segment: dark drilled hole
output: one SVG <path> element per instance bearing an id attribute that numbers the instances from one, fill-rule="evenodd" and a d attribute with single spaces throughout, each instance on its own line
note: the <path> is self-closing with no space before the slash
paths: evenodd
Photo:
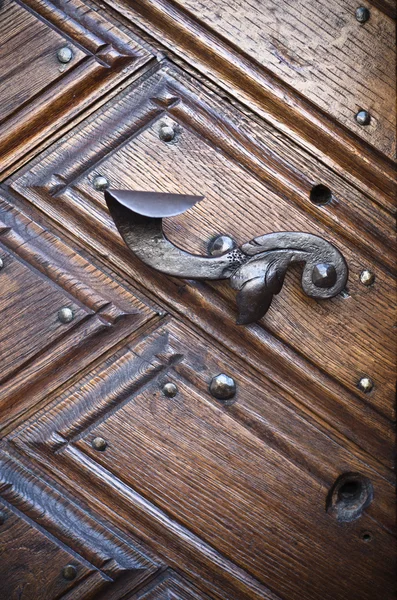
<path id="1" fill-rule="evenodd" d="M 310 194 L 310 198 L 311 202 L 318 206 L 328 204 L 332 199 L 332 193 L 330 189 L 326 186 L 322 184 L 319 184 L 314 186 L 311 190 Z"/>
<path id="2" fill-rule="evenodd" d="M 372 534 L 369 532 L 364 532 L 361 536 L 361 537 L 364 542 L 368 542 L 372 541 Z"/>
<path id="3" fill-rule="evenodd" d="M 366 477 L 357 473 L 347 473 L 342 475 L 337 479 L 327 495 L 326 504 L 326 511 L 340 521 L 351 521 L 359 518 L 364 510 L 372 502 L 374 494 L 371 481 Z"/>
<path id="4" fill-rule="evenodd" d="M 354 480 L 356 481 L 347 481 L 340 487 L 338 492 L 338 496 L 340 500 L 350 501 L 354 502 L 360 495 L 362 490 L 362 485 L 360 481 Z"/>

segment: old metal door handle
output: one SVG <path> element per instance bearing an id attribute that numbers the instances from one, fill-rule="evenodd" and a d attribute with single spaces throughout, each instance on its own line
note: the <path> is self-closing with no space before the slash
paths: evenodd
<path id="1" fill-rule="evenodd" d="M 263 317 L 269 308 L 274 295 L 280 292 L 288 266 L 292 263 L 304 263 L 302 278 L 302 288 L 308 296 L 320 299 L 332 298 L 342 291 L 346 284 L 348 275 L 348 267 L 341 253 L 333 245 L 322 238 L 308 233 L 294 232 L 280 232 L 267 234 L 256 238 L 238 248 L 230 249 L 218 256 L 202 256 L 189 253 L 176 246 L 165 237 L 162 227 L 162 219 L 180 214 L 193 206 L 201 197 L 171 194 L 117 190 L 106 190 L 105 198 L 112 217 L 127 246 L 146 264 L 163 273 L 181 278 L 214 280 L 229 279 L 232 287 L 237 290 L 238 324 L 252 323 Z"/>

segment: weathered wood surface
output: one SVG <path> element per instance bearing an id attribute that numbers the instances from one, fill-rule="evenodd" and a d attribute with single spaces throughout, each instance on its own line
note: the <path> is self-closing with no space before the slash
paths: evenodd
<path id="1" fill-rule="evenodd" d="M 121 515 L 124 507 L 136 504 L 135 491 L 160 509 L 283 598 L 300 598 L 301 578 L 305 574 L 305 598 L 371 598 L 380 585 L 383 598 L 393 598 L 393 536 L 387 531 L 393 524 L 391 500 L 394 489 L 369 468 L 287 408 L 288 397 L 281 397 L 272 382 L 255 380 L 244 373 L 243 363 L 218 352 L 184 327 L 171 323 L 122 351 L 85 377 L 12 438 L 12 443 L 38 460 L 57 477 L 92 481 L 95 492 L 87 490 L 86 500 L 101 503 L 106 511 L 107 487 L 111 489 Z M 339 523 L 326 510 L 326 496 L 338 476 L 347 472 L 355 472 L 371 480 L 377 500 L 354 523 Z M 234 404 L 226 406 L 212 398 L 208 390 L 211 378 L 222 371 L 235 377 L 238 389 Z M 178 386 L 177 396 L 168 399 L 162 391 L 163 384 L 172 381 Z M 92 443 L 98 436 L 108 444 L 103 451 L 94 450 Z M 361 536 L 370 531 L 371 542 L 367 543 Z M 315 522 L 316 544 L 313 552 L 313 526 Z M 379 579 L 372 577 L 375 567 Z M 382 569 L 376 567 L 381 557 Z M 149 511 L 147 505 L 140 510 Z"/>
<path id="2" fill-rule="evenodd" d="M 394 1 L 372 0 L 370 20 L 362 26 L 355 20 L 353 0 L 252 1 L 196 0 L 0 0 L 0 176 L 0 311 L 2 316 L 0 394 L 0 600 L 80 600 L 379 600 L 391 600 L 395 594 L 394 382 L 395 378 L 395 172 L 392 159 L 395 140 Z M 235 326 L 235 294 L 224 284 L 177 280 L 158 274 L 131 255 L 116 230 L 93 179 L 105 175 L 111 187 L 202 194 L 206 199 L 185 214 L 165 221 L 165 233 L 179 246 L 201 254 L 214 234 L 231 234 L 239 244 L 270 231 L 295 230 L 317 233 L 337 245 L 348 260 L 351 278 L 343 296 L 319 303 L 302 294 L 298 268 L 293 268 L 266 318 L 250 327 Z M 238 392 L 231 402 L 221 403 L 208 392 L 211 378 L 222 371 L 235 378 Z M 310 200 L 312 188 L 320 183 L 328 188 L 333 201 L 320 207 Z M 353 119 L 359 107 L 371 111 L 372 124 L 361 129 Z M 72 48 L 73 59 L 62 67 L 55 54 L 63 45 Z M 374 379 L 374 391 L 365 395 L 356 385 L 364 374 Z M 177 129 L 171 144 L 158 138 L 163 122 Z M 339 521 L 350 501 L 358 504 L 356 521 Z M 57 311 L 65 305 L 74 309 L 73 322 L 60 324 Z M 365 288 L 358 279 L 363 268 L 374 272 L 375 284 Z M 174 382 L 179 390 L 172 399 L 162 392 L 165 382 Z M 61 573 L 67 563 L 76 566 L 76 576 L 68 582 Z M 99 451 L 93 439 L 103 438 L 105 446 Z"/>
<path id="3" fill-rule="evenodd" d="M 239 44 L 235 45 L 215 33 L 217 18 L 213 18 L 209 27 L 175 3 L 164 0 L 137 0 L 132 4 L 126 0 L 107 0 L 107 3 L 162 43 L 174 53 L 233 96 L 241 100 L 287 136 L 293 139 L 372 197 L 391 210 L 395 210 L 396 186 L 395 163 L 347 127 L 337 122 L 334 118 L 292 87 L 266 66 L 262 66 L 255 57 L 251 58 L 241 51 Z M 379 13 L 379 18 L 386 20 L 386 29 L 390 29 L 393 37 L 393 26 L 385 15 Z M 336 78 L 340 77 L 342 82 L 346 81 L 345 68 L 341 73 L 336 69 Z M 246 6 L 248 16 L 253 4 L 240 5 L 244 16 Z M 352 27 L 356 27 L 363 34 L 351 13 Z M 375 88 L 382 87 L 382 82 L 376 81 Z M 326 13 L 333 19 L 332 9 Z M 287 40 L 281 38 L 280 43 L 285 44 Z M 393 107 L 392 114 L 386 117 L 393 120 Z M 373 94 L 375 90 L 369 89 L 368 94 Z M 309 0 L 299 6 L 310 4 Z M 352 128 L 356 128 L 353 118 Z M 296 3 L 289 3 L 293 8 Z M 394 55 L 389 59 L 395 61 Z M 318 39 L 320 35 L 314 32 Z"/>
<path id="4" fill-rule="evenodd" d="M 0 256 L 4 265 L 0 272 L 0 306 L 3 322 L 0 335 L 0 354 L 2 358 L 0 401 L 0 421 L 3 434 L 16 419 L 25 418 L 45 399 L 47 393 L 77 373 L 98 356 L 102 354 L 130 332 L 145 324 L 155 314 L 153 310 L 107 274 L 97 268 L 61 241 L 15 209 L 5 201 L 0 199 Z M 74 314 L 72 322 L 61 323 L 57 312 L 64 307 L 70 308 Z"/>
<path id="5" fill-rule="evenodd" d="M 205 91 L 175 71 L 160 71 L 139 86 L 127 89 L 114 102 L 85 123 L 33 165 L 7 183 L 14 190 L 46 212 L 56 221 L 118 268 L 133 276 L 136 281 L 192 320 L 203 319 L 202 326 L 221 340 L 225 334 L 234 338 L 233 346 L 246 357 L 247 362 L 267 371 L 314 414 L 366 450 L 382 462 L 390 465 L 393 440 L 391 423 L 394 407 L 394 346 L 391 334 L 393 323 L 394 283 L 389 272 L 376 261 L 389 262 L 389 250 L 370 257 L 369 244 L 362 254 L 345 236 L 345 224 L 359 207 L 345 199 L 344 191 L 351 194 L 364 210 L 376 212 L 368 203 L 368 199 L 345 187 L 336 178 L 320 180 L 336 184 L 334 201 L 329 205 L 316 207 L 309 200 L 311 186 L 319 181 L 319 171 L 306 165 L 306 198 L 302 189 L 292 201 L 286 195 L 286 190 L 264 177 L 259 181 L 258 156 L 262 147 L 256 143 L 257 137 L 269 135 L 266 130 L 245 131 L 241 144 L 232 142 L 238 126 L 236 111 L 206 95 Z M 267 232 L 282 230 L 299 230 L 317 233 L 335 243 L 345 254 L 351 273 L 348 298 L 341 297 L 322 303 L 310 300 L 301 291 L 296 272 L 289 275 L 284 289 L 259 327 L 239 328 L 234 325 L 235 308 L 229 308 L 231 294 L 224 283 L 214 285 L 215 296 L 209 286 L 195 283 L 174 285 L 166 278 L 145 267 L 128 253 L 104 206 L 103 194 L 93 189 L 92 180 L 98 174 L 106 175 L 112 187 L 205 194 L 206 199 L 187 213 L 167 222 L 166 230 L 175 242 L 192 251 L 204 251 L 207 241 L 216 233 L 230 233 L 240 243 Z M 158 128 L 167 116 L 181 128 L 175 143 L 167 144 L 158 139 Z M 358 281 L 362 268 L 371 268 L 376 274 L 376 284 L 368 289 Z M 373 393 L 366 395 L 357 390 L 357 381 L 367 373 L 375 382 Z M 289 154 L 280 156 L 284 167 L 298 179 L 296 164 L 290 165 Z M 388 219 L 383 214 L 385 227 L 383 236 L 390 246 L 393 235 Z M 358 427 L 363 427 L 360 433 L 351 431 L 352 414 Z M 372 242 L 380 236 L 372 229 L 369 234 Z M 192 311 L 192 294 L 197 296 L 197 304 Z M 223 311 L 220 333 L 218 307 Z M 86 138 L 98 141 L 87 147 Z M 321 372 L 329 374 L 333 379 L 322 376 Z M 363 236 L 360 229 L 353 236 Z"/>
<path id="6" fill-rule="evenodd" d="M 161 563 L 149 558 L 132 539 L 127 544 L 116 530 L 107 528 L 90 513 L 85 512 L 65 492 L 61 493 L 49 483 L 49 477 L 43 482 L 38 472 L 31 469 L 4 451 L 0 451 L 0 514 L 1 552 L 0 569 L 1 583 L 0 600 L 20 599 L 33 600 L 43 599 L 50 600 L 60 597 L 70 599 L 92 599 L 98 597 L 99 592 L 106 589 L 110 599 L 109 586 L 122 577 L 128 581 L 127 591 L 139 587 L 161 569 Z M 63 574 L 63 569 L 68 566 L 74 567 L 75 573 L 68 577 Z"/>
<path id="7" fill-rule="evenodd" d="M 151 59 L 149 52 L 137 43 L 133 37 L 120 30 L 113 21 L 79 0 L 69 2 L 42 0 L 27 0 L 19 2 L 6 0 L 0 4 L 0 95 L 2 99 L 0 110 L 0 175 L 9 171 L 12 165 L 19 161 L 69 120 L 88 107 L 102 94 Z M 73 56 L 69 63 L 63 64 L 57 60 L 57 51 L 65 46 L 72 50 Z"/>
<path id="8" fill-rule="evenodd" d="M 291 0 L 257 0 L 247 3 L 236 0 L 178 0 L 178 4 L 188 11 L 195 17 L 256 61 L 267 68 L 342 124 L 390 157 L 395 158 L 396 121 L 395 110 L 396 86 L 395 39 L 395 23 L 378 9 L 372 7 L 369 22 L 361 24 L 355 19 L 356 0 L 306 0 L 298 2 Z M 371 125 L 364 127 L 359 125 L 354 118 L 359 109 L 367 109 L 372 115 Z"/>

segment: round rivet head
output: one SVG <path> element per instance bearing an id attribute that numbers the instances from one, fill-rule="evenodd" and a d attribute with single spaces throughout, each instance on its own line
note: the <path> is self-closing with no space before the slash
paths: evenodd
<path id="1" fill-rule="evenodd" d="M 93 439 L 91 444 L 94 449 L 98 451 L 104 451 L 107 447 L 108 444 L 107 444 L 106 440 L 101 437 L 97 437 Z"/>
<path id="2" fill-rule="evenodd" d="M 355 115 L 355 119 L 358 124 L 362 126 L 366 126 L 370 124 L 371 120 L 371 117 L 369 112 L 365 110 L 361 110 Z"/>
<path id="3" fill-rule="evenodd" d="M 172 141 L 175 137 L 175 132 L 174 128 L 168 125 L 164 125 L 160 127 L 159 133 L 159 137 L 162 141 L 167 142 L 168 142 Z"/>
<path id="4" fill-rule="evenodd" d="M 163 387 L 162 389 L 163 393 L 166 397 L 172 398 L 176 396 L 178 392 L 178 388 L 175 384 L 171 382 L 167 382 Z"/>
<path id="5" fill-rule="evenodd" d="M 93 185 L 96 190 L 101 191 L 106 190 L 109 186 L 109 181 L 103 176 L 97 175 L 99 176 L 94 177 L 93 181 Z"/>
<path id="6" fill-rule="evenodd" d="M 65 64 L 69 63 L 72 59 L 73 57 L 73 53 L 71 49 L 67 46 L 60 48 L 57 52 L 57 58 L 60 63 Z"/>
<path id="7" fill-rule="evenodd" d="M 360 281 L 363 285 L 368 286 L 372 285 L 374 283 L 375 279 L 375 274 L 369 270 L 365 269 L 360 274 Z"/>
<path id="8" fill-rule="evenodd" d="M 337 279 L 337 275 L 335 267 L 331 264 L 325 263 L 320 263 L 315 265 L 312 272 L 312 281 L 315 286 L 321 288 L 329 288 L 335 285 Z"/>
<path id="9" fill-rule="evenodd" d="M 224 235 L 220 235 L 210 240 L 208 247 L 208 251 L 211 256 L 219 256 L 224 254 L 232 250 L 236 247 L 236 243 L 231 237 Z"/>
<path id="10" fill-rule="evenodd" d="M 224 400 L 228 400 L 234 397 L 236 393 L 236 384 L 233 378 L 223 373 L 221 373 L 214 377 L 211 381 L 209 387 L 210 392 L 215 399 Z"/>
<path id="11" fill-rule="evenodd" d="M 359 380 L 358 385 L 359 390 L 365 393 L 367 393 L 371 392 L 374 386 L 374 384 L 371 378 L 367 376 L 364 376 Z"/>
<path id="12" fill-rule="evenodd" d="M 74 315 L 73 310 L 67 307 L 62 307 L 58 312 L 58 319 L 61 323 L 66 324 L 71 322 L 74 318 Z"/>
<path id="13" fill-rule="evenodd" d="M 77 575 L 77 569 L 74 565 L 68 564 L 62 570 L 62 574 L 63 578 L 70 581 L 75 579 Z"/>
<path id="14" fill-rule="evenodd" d="M 355 12 L 356 20 L 361 23 L 365 23 L 369 20 L 370 16 L 370 10 L 363 6 L 361 6 L 357 8 Z"/>
<path id="15" fill-rule="evenodd" d="M 0 257 L 0 270 L 4 267 L 4 263 L 2 259 Z"/>

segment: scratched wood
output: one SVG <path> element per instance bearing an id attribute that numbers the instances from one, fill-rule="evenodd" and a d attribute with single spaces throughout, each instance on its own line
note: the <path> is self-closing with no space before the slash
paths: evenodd
<path id="1" fill-rule="evenodd" d="M 0 455 L 0 518 L 1 548 L 0 573 L 2 581 L 0 595 L 2 600 L 16 599 L 36 600 L 40 598 L 51 600 L 56 598 L 85 599 L 97 598 L 99 593 L 106 590 L 107 597 L 112 598 L 112 586 L 121 576 L 127 583 L 123 591 L 130 591 L 140 586 L 160 570 L 162 565 L 141 552 L 141 548 L 131 540 L 127 544 L 117 531 L 107 529 L 90 514 L 84 512 L 78 504 L 53 487 L 48 480 L 44 483 L 39 473 L 1 450 Z M 68 578 L 62 571 L 69 565 L 76 571 Z"/>
<path id="2" fill-rule="evenodd" d="M 6 173 L 17 161 L 21 162 L 24 156 L 32 153 L 34 147 L 43 142 L 59 128 L 116 84 L 148 61 L 151 55 L 129 35 L 119 30 L 112 20 L 79 0 L 67 3 L 47 0 L 27 0 L 18 3 L 11 0 L 0 2 L 0 95 L 2 99 L 0 110 L 0 143 L 1 147 L 0 174 Z M 58 61 L 57 51 L 65 46 L 72 51 L 72 59 L 66 64 Z"/>
<path id="3" fill-rule="evenodd" d="M 167 75 L 161 71 L 138 87 L 123 92 L 117 102 L 91 119 L 42 158 L 9 182 L 10 188 L 27 198 L 97 251 L 106 255 L 116 268 L 121 267 L 120 252 L 123 256 L 123 267 L 137 282 L 167 301 L 174 294 L 174 306 L 195 321 L 198 312 L 190 310 L 187 295 L 185 308 L 181 308 L 181 296 L 172 285 L 161 283 L 158 275 L 130 257 L 104 206 L 103 194 L 93 189 L 93 178 L 99 174 L 106 176 L 112 187 L 203 194 L 207 198 L 187 213 L 165 223 L 166 231 L 176 243 L 191 251 L 203 252 L 210 238 L 217 233 L 229 233 L 240 243 L 272 231 L 307 231 L 318 234 L 335 243 L 345 255 L 351 271 L 348 296 L 320 303 L 305 297 L 300 287 L 297 270 L 291 272 L 281 293 L 261 325 L 260 342 L 255 328 L 239 328 L 234 325 L 235 315 L 234 298 L 225 283 L 214 284 L 218 300 L 209 297 L 209 290 L 192 283 L 183 286 L 199 292 L 204 329 L 217 326 L 216 308 L 221 302 L 228 315 L 226 328 L 235 339 L 237 351 L 245 336 L 251 336 L 244 354 L 251 364 L 258 357 L 261 369 L 269 360 L 265 349 L 270 347 L 271 367 L 278 372 L 273 360 L 284 360 L 287 347 L 296 350 L 290 362 L 293 370 L 304 356 L 299 375 L 282 377 L 284 384 L 290 379 L 292 391 L 313 412 L 327 418 L 329 425 L 351 438 L 351 409 L 359 422 L 373 429 L 372 435 L 354 437 L 361 447 L 371 445 L 371 454 L 383 461 L 391 451 L 392 432 L 390 422 L 394 409 L 394 344 L 390 333 L 393 325 L 394 283 L 387 269 L 377 264 L 378 259 L 389 263 L 389 250 L 373 257 L 369 255 L 369 245 L 378 241 L 381 235 L 369 229 L 368 245 L 362 254 L 345 236 L 345 222 L 349 222 L 351 211 L 359 211 L 353 200 L 346 202 L 344 194 L 351 190 L 336 183 L 334 202 L 324 207 L 314 206 L 308 198 L 312 184 L 318 181 L 319 171 L 307 167 L 306 197 L 303 190 L 290 201 L 274 173 L 264 172 L 257 158 L 264 144 L 257 146 L 256 140 L 267 134 L 257 126 L 253 131 L 247 130 L 241 144 L 225 145 L 225 140 L 234 140 L 238 115 L 224 103 L 215 104 L 205 91 L 172 71 Z M 180 128 L 175 143 L 167 144 L 159 140 L 158 129 L 165 117 L 164 107 L 171 97 L 183 100 L 169 107 L 167 117 Z M 358 380 L 368 372 L 375 381 L 374 391 L 366 395 L 357 389 Z M 376 273 L 376 284 L 368 289 L 358 281 L 362 268 L 369 268 Z M 294 162 L 288 173 L 295 178 L 289 189 L 294 190 L 302 175 Z M 389 221 L 385 218 L 384 225 L 390 248 L 393 234 Z M 377 214 L 365 197 L 360 197 L 360 207 Z M 320 382 L 319 368 L 334 379 Z M 324 390 L 310 394 L 309 389 L 314 383 Z M 334 401 L 321 399 L 328 393 L 334 394 Z M 280 154 L 280 159 L 288 165 L 289 155 Z M 365 233 L 355 231 L 354 242 Z M 87 137 L 98 142 L 87 147 Z M 57 203 L 50 200 L 56 193 Z M 138 107 L 134 114 L 132 102 Z M 336 380 L 342 385 L 337 391 Z M 368 405 L 372 410 L 368 418 Z"/>
<path id="4" fill-rule="evenodd" d="M 59 480 L 91 481 L 91 486 L 83 485 L 86 500 L 106 512 L 109 501 L 118 505 L 117 523 L 132 511 L 140 525 L 139 534 L 148 536 L 147 516 L 154 516 L 151 502 L 239 567 L 244 569 L 283 598 L 298 598 L 301 591 L 298 573 L 305 572 L 307 598 L 321 598 L 328 584 L 333 598 L 344 598 L 348 592 L 356 599 L 371 598 L 371 586 L 381 585 L 384 598 L 392 597 L 392 581 L 386 573 L 393 536 L 388 532 L 393 525 L 392 497 L 394 487 L 336 444 L 331 443 L 327 434 L 308 424 L 295 413 L 289 400 L 269 381 L 256 379 L 246 374 L 242 363 L 211 346 L 176 323 L 169 323 L 123 349 L 53 401 L 51 405 L 11 438 L 12 444 L 35 458 Z M 377 498 L 354 523 L 341 525 L 326 510 L 326 497 L 336 478 L 345 472 L 356 472 L 370 479 Z M 209 382 L 220 370 L 236 377 L 237 393 L 233 404 L 225 406 L 211 397 L 208 390 Z M 362 566 L 340 583 L 331 570 L 339 569 L 345 550 Z M 164 382 L 175 382 L 179 391 L 175 397 L 167 398 L 162 392 Z M 165 559 L 172 564 L 176 554 L 170 541 L 164 545 Z M 378 584 L 373 581 L 372 569 L 380 555 L 384 569 L 378 572 Z M 96 451 L 91 444 L 97 436 L 108 443 L 104 451 Z M 312 551 L 311 529 L 316 523 L 316 553 Z M 299 552 L 294 558 L 285 550 L 295 546 Z M 363 532 L 370 532 L 371 546 L 362 538 Z M 189 573 L 193 565 L 182 562 L 178 564 Z M 288 511 L 282 509 L 288 496 Z M 286 569 L 289 573 L 288 581 L 282 576 Z M 144 497 L 149 503 L 143 505 L 139 497 Z M 329 565 L 330 547 L 334 558 Z M 352 569 L 348 560 L 343 568 Z M 196 554 L 203 553 L 204 548 L 196 549 Z"/>
<path id="5" fill-rule="evenodd" d="M 355 18 L 355 11 L 358 5 L 355 0 L 304 0 L 297 3 L 292 0 L 271 0 L 246 3 L 235 0 L 179 0 L 179 4 L 221 36 L 225 38 L 262 65 L 269 69 L 345 126 L 389 156 L 394 158 L 396 125 L 395 112 L 396 81 L 395 76 L 395 29 L 393 20 L 377 9 L 371 7 L 371 19 L 362 25 Z M 360 127 L 353 117 L 361 109 L 369 110 L 373 118 L 369 127 Z"/>

